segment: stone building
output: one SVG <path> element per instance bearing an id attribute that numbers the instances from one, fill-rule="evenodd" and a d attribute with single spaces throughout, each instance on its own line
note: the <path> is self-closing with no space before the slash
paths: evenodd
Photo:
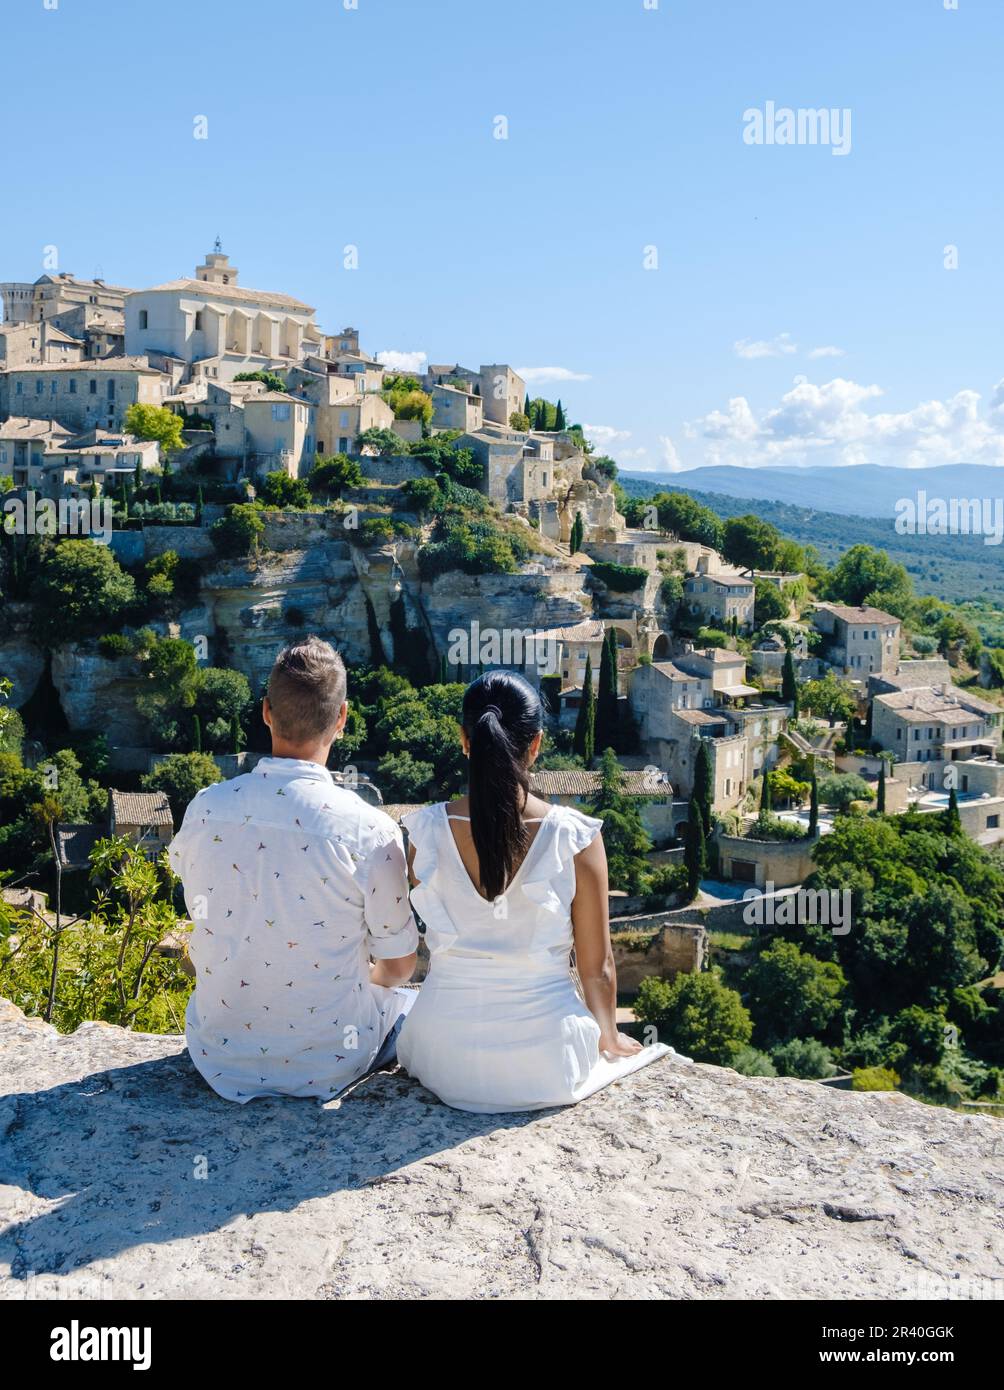
<path id="1" fill-rule="evenodd" d="M 239 286 L 239 272 L 217 246 L 191 278 L 182 278 L 129 294 L 125 310 L 125 343 L 127 353 L 171 358 L 184 364 L 184 379 L 200 374 L 226 382 L 242 371 L 286 368 L 308 355 L 323 353 L 323 339 L 314 321 L 314 309 L 287 294 Z"/>
<path id="2" fill-rule="evenodd" d="M 701 618 L 705 624 L 728 630 L 734 621 L 740 631 L 751 632 L 753 625 L 755 590 L 753 579 L 723 564 L 718 572 L 699 571 L 684 580 L 684 601 L 693 615 Z"/>
<path id="3" fill-rule="evenodd" d="M 79 496 L 93 484 L 99 493 L 111 491 L 123 478 L 132 483 L 137 467 L 146 472 L 160 465 L 160 448 L 156 441 L 139 439 L 132 435 L 95 429 L 83 435 L 51 441 L 45 448 L 42 459 L 42 469 L 29 472 L 29 486 L 39 489 L 44 495 L 54 498 Z"/>
<path id="4" fill-rule="evenodd" d="M 292 477 L 306 476 L 313 466 L 317 451 L 316 408 L 310 403 L 286 393 L 267 391 L 246 397 L 244 405 L 245 461 L 249 472 L 259 474 L 282 470 Z"/>
<path id="5" fill-rule="evenodd" d="M 434 410 L 432 424 L 435 429 L 458 429 L 465 433 L 473 433 L 481 430 L 484 417 L 483 398 L 472 391 L 445 385 L 434 385 L 431 392 Z"/>
<path id="6" fill-rule="evenodd" d="M 150 854 L 157 854 L 170 843 L 173 836 L 173 820 L 167 795 L 162 791 L 124 792 L 113 789 L 109 795 L 109 822 L 111 835 L 128 838 Z"/>
<path id="7" fill-rule="evenodd" d="M 128 407 L 135 403 L 162 406 L 170 390 L 170 377 L 153 368 L 144 357 L 113 357 L 90 362 L 20 367 L 0 375 L 0 413 L 39 419 L 53 419 L 75 432 L 81 433 L 96 427 L 120 431 Z"/>
<path id="8" fill-rule="evenodd" d="M 813 623 L 824 639 L 818 654 L 829 665 L 845 677 L 863 681 L 872 673 L 895 673 L 898 664 L 901 623 L 898 618 L 868 605 L 852 606 L 818 601 L 814 606 Z"/>
<path id="9" fill-rule="evenodd" d="M 63 317 L 83 306 L 122 314 L 127 296 L 133 291 L 124 287 L 109 285 L 100 279 L 82 280 L 67 272 L 55 272 L 42 276 L 34 282 L 9 282 L 0 284 L 0 295 L 3 301 L 5 323 L 16 323 L 52 321 L 66 332 L 73 332 Z"/>
<path id="10" fill-rule="evenodd" d="M 10 478 L 13 487 L 20 488 L 34 486 L 32 479 L 41 477 L 46 451 L 72 437 L 72 431 L 50 419 L 37 420 L 19 416 L 11 416 L 0 424 L 0 478 Z"/>
<path id="11" fill-rule="evenodd" d="M 429 364 L 425 376 L 425 387 L 431 393 L 437 385 L 458 385 L 472 393 L 476 385 L 483 403 L 483 416 L 485 421 L 494 423 L 508 430 L 511 414 L 523 411 L 526 397 L 526 384 L 512 368 L 504 364 L 483 364 L 478 371 L 457 365 Z"/>
<path id="12" fill-rule="evenodd" d="M 946 764 L 987 755 L 994 756 L 1000 743 L 1001 709 L 980 697 L 949 684 L 912 688 L 876 695 L 872 701 L 872 739 L 895 756 L 897 762 Z M 928 770 L 939 780 L 928 785 L 941 785 L 939 767 Z"/>

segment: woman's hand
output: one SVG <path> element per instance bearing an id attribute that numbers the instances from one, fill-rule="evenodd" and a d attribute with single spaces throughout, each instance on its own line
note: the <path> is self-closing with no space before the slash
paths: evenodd
<path id="1" fill-rule="evenodd" d="M 626 1057 L 634 1055 L 642 1050 L 642 1044 L 622 1033 L 618 1032 L 608 1037 L 601 1036 L 599 1043 L 599 1051 L 608 1057 Z"/>

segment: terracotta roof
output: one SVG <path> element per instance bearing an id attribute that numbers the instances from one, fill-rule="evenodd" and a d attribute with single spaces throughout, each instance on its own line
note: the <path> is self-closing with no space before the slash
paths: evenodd
<path id="1" fill-rule="evenodd" d="M 247 288 L 236 285 L 223 285 L 209 281 L 180 278 L 145 289 L 139 293 L 168 292 L 184 292 L 200 298 L 228 300 L 266 304 L 295 309 L 311 313 L 315 312 L 313 307 L 286 294 Z"/>
<path id="2" fill-rule="evenodd" d="M 129 825 L 150 826 L 174 826 L 167 794 L 161 791 L 124 792 L 112 789 L 110 793 L 113 822 Z"/>
<path id="3" fill-rule="evenodd" d="M 601 785 L 601 772 L 573 769 L 544 770 L 530 773 L 530 790 L 540 796 L 568 796 L 583 797 L 595 795 Z M 650 774 L 644 770 L 623 770 L 623 791 L 629 795 L 648 796 L 669 794 L 672 789 L 667 778 L 652 786 L 649 781 Z"/>

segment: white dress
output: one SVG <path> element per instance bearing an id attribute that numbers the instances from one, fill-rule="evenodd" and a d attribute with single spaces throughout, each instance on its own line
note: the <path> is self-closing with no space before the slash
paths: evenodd
<path id="1" fill-rule="evenodd" d="M 523 1111 L 574 1103 L 671 1051 L 657 1043 L 630 1057 L 607 1060 L 598 1051 L 600 1028 L 581 1000 L 572 978 L 569 958 L 573 940 L 570 906 L 575 893 L 574 856 L 592 842 L 603 823 L 564 806 L 550 807 L 505 895 L 490 902 L 475 889 L 454 840 L 445 803 L 437 803 L 410 814 L 403 820 L 415 849 L 413 905 L 424 921 L 431 969 L 401 1030 L 396 1053 L 404 1068 L 450 1107 L 476 1112 Z"/>

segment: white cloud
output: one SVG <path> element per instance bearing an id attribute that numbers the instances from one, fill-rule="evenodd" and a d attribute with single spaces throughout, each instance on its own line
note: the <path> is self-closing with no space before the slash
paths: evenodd
<path id="1" fill-rule="evenodd" d="M 384 350 L 376 354 L 376 360 L 385 366 L 395 371 L 401 372 L 422 373 L 426 370 L 427 353 L 420 351 L 410 351 Z"/>
<path id="2" fill-rule="evenodd" d="M 583 424 L 582 428 L 586 437 L 595 447 L 605 451 L 615 447 L 619 441 L 627 441 L 631 436 L 631 432 L 604 425 L 588 424 Z"/>
<path id="3" fill-rule="evenodd" d="M 778 357 L 795 354 L 798 350 L 797 344 L 793 342 L 790 333 L 784 332 L 769 340 L 755 340 L 741 339 L 734 342 L 734 351 L 738 357 L 748 360 Z"/>
<path id="4" fill-rule="evenodd" d="M 587 381 L 592 378 L 587 374 L 579 373 L 567 368 L 559 366 L 544 366 L 542 367 L 517 367 L 515 372 L 528 384 L 536 384 L 552 382 L 574 382 Z"/>
<path id="5" fill-rule="evenodd" d="M 757 416 L 744 396 L 731 399 L 725 410 L 715 410 L 686 426 L 688 436 L 705 441 L 707 463 L 755 466 L 816 460 L 837 464 L 869 462 L 915 467 L 958 462 L 1004 465 L 1004 380 L 996 385 L 984 410 L 980 392 L 964 389 L 945 401 L 927 401 L 905 411 L 874 411 L 871 405 L 885 393 L 879 385 L 863 385 L 840 377 L 819 385 L 799 378 L 778 404 Z"/>
<path id="6" fill-rule="evenodd" d="M 839 347 L 831 345 L 825 345 L 813 349 L 808 353 L 808 357 L 813 360 L 825 358 L 836 358 L 846 356 L 846 351 Z"/>
<path id="7" fill-rule="evenodd" d="M 674 472 L 680 471 L 683 466 L 675 445 L 671 437 L 667 435 L 659 435 L 659 441 L 662 452 L 662 460 L 663 466 L 667 471 Z"/>

